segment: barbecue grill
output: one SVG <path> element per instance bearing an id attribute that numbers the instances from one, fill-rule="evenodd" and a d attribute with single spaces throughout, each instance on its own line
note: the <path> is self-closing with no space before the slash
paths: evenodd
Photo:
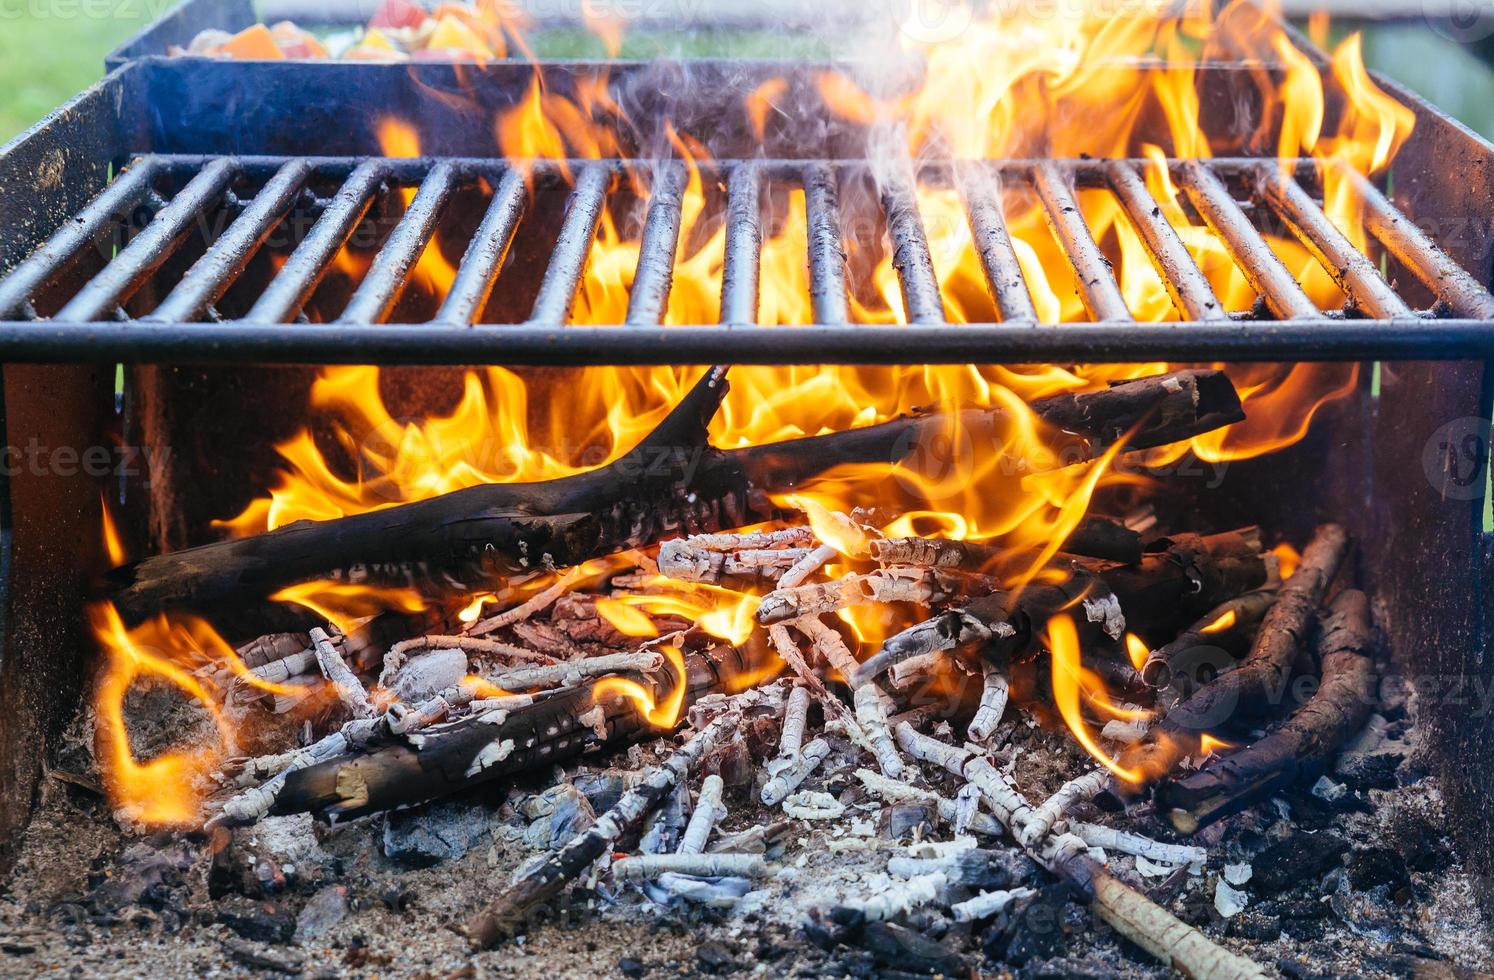
<path id="1" fill-rule="evenodd" d="M 402 364 L 414 390 L 423 365 L 912 363 L 1374 361 L 1358 396 L 1325 408 L 1313 434 L 1288 451 L 1230 467 L 1219 501 L 1261 496 L 1251 511 L 1285 529 L 1307 529 L 1321 510 L 1362 528 L 1364 574 L 1377 583 L 1396 650 L 1447 685 L 1488 680 L 1484 588 L 1494 538 L 1482 523 L 1494 314 L 1490 283 L 1494 147 L 1398 86 L 1381 81 L 1418 119 L 1385 187 L 1359 186 L 1383 262 L 1366 260 L 1335 230 L 1317 202 L 1318 163 L 1285 170 L 1248 154 L 1170 163 L 1191 207 L 1218 235 L 1261 299 L 1247 314 L 1227 314 L 1146 190 L 1136 160 L 974 161 L 916 176 L 960 190 L 999 317 L 988 323 L 948 323 L 910 183 L 883 182 L 881 217 L 873 229 L 844 229 L 836 196 L 869 181 L 855 126 L 827 125 L 810 64 L 742 61 L 448 64 L 226 63 L 161 54 L 241 7 L 189 4 L 119 52 L 111 75 L 0 153 L 0 360 L 4 362 L 7 445 L 104 446 L 112 439 L 171 452 L 109 480 L 110 495 L 125 498 L 126 535 L 163 548 L 197 542 L 269 472 L 268 448 L 295 429 L 315 363 Z M 680 226 L 678 165 L 658 162 L 625 324 L 580 327 L 566 324 L 593 237 L 623 161 L 524 162 L 495 159 L 491 118 L 526 92 L 537 70 L 560 92 L 603 78 L 632 121 L 632 154 L 649 159 L 665 143 L 657 119 L 700 133 L 721 186 L 726 246 L 720 324 L 661 326 Z M 35 783 L 35 746 L 68 715 L 87 661 L 81 569 L 97 548 L 98 480 L 85 473 L 13 469 L 6 480 L 5 655 L 0 664 L 0 755 L 20 786 Z M 1028 186 L 1042 202 L 1093 322 L 1054 328 L 1037 324 L 996 200 L 995 184 Z M 1178 310 L 1179 323 L 1136 324 L 1069 191 L 1069 181 L 1111 188 L 1137 228 Z M 785 187 L 805 190 L 814 325 L 755 326 L 764 203 Z M 1494 767 L 1470 764 L 1490 736 L 1489 719 L 1451 707 L 1435 720 L 1463 841 L 1470 852 L 1494 860 L 1494 835 L 1481 813 L 1494 792 Z M 845 237 L 886 235 L 911 323 L 901 328 L 849 323 Z M 1260 108 L 1244 66 L 1219 63 L 1200 68 L 1203 128 L 1220 147 Z M 1351 301 L 1345 310 L 1318 310 L 1261 238 L 1263 227 L 1285 228 L 1325 264 Z M 787 77 L 792 100 L 760 140 L 740 108 L 746 94 L 771 77 Z M 439 303 L 407 287 L 410 271 L 433 240 L 459 271 Z M 388 115 L 419 122 L 426 157 L 383 158 L 377 128 Z M 326 273 L 346 242 L 366 242 L 368 271 L 352 283 Z M 0 799 L 0 830 L 25 820 L 26 793 Z M 717 94 L 709 113 L 671 96 L 688 83 Z M 116 417 L 115 363 L 130 364 Z M 1142 123 L 1137 133 L 1165 146 L 1165 130 Z M 532 166 L 537 191 L 530 201 L 520 174 Z M 429 394 L 404 393 L 413 411 Z M 798 138 L 812 118 L 816 140 Z"/>

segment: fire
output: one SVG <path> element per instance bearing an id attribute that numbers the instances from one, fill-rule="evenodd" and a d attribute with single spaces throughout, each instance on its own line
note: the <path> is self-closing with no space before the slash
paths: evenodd
<path id="1" fill-rule="evenodd" d="M 1064 614 L 1050 619 L 1047 625 L 1046 645 L 1051 656 L 1051 679 L 1054 702 L 1061 716 L 1080 745 L 1111 772 L 1128 782 L 1140 783 L 1143 773 L 1122 766 L 1098 745 L 1082 713 L 1081 700 L 1087 698 L 1096 703 L 1110 704 L 1102 681 L 1092 672 L 1082 666 L 1079 637 L 1072 619 Z M 1126 710 L 1116 707 L 1117 717 L 1129 714 Z"/>
<path id="2" fill-rule="evenodd" d="M 1282 542 L 1274 547 L 1271 552 L 1277 558 L 1280 575 L 1283 579 L 1289 578 L 1294 572 L 1300 563 L 1301 555 L 1290 543 Z"/>
<path id="3" fill-rule="evenodd" d="M 1334 51 L 1328 76 L 1251 3 L 1177 5 L 1156 0 L 1125 16 L 961 11 L 964 30 L 943 35 L 904 29 L 899 42 L 923 63 L 920 84 L 894 92 L 868 91 L 842 71 L 820 71 L 815 88 L 831 114 L 870 129 L 874 173 L 908 164 L 943 306 L 955 324 L 1000 320 L 952 173 L 959 161 L 1097 158 L 1139 161 L 1140 177 L 1227 312 L 1249 312 L 1259 299 L 1217 235 L 1197 218 L 1168 161 L 1270 153 L 1293 175 L 1316 169 L 1328 218 L 1357 248 L 1374 258 L 1348 175 L 1383 173 L 1411 131 L 1412 113 L 1378 88 L 1364 69 L 1357 35 Z M 728 396 L 708 429 L 713 446 L 728 449 L 868 426 L 923 408 L 949 413 L 943 448 L 904 461 L 843 466 L 776 503 L 804 514 L 815 533 L 848 563 L 864 561 L 868 534 L 995 540 L 1014 557 L 997 571 L 1012 588 L 1053 573 L 1045 567 L 1104 488 L 1136 480 L 1114 470 L 1119 447 L 1084 465 L 1059 467 L 1031 400 L 1166 371 L 1169 364 L 734 367 Z M 687 392 L 699 370 L 664 366 L 515 371 L 497 367 L 467 370 L 452 410 L 407 420 L 389 408 L 378 367 L 325 367 L 311 390 L 307 429 L 277 447 L 285 463 L 277 484 L 221 528 L 242 537 L 302 520 L 327 520 L 426 499 L 479 484 L 553 480 L 607 464 L 637 444 Z M 235 732 L 214 708 L 216 693 L 184 664 L 240 664 L 232 650 L 195 627 L 167 630 L 171 645 L 127 631 L 106 608 L 94 624 L 109 658 L 99 690 L 100 735 L 114 796 L 147 823 L 191 822 L 199 799 L 194 784 L 226 752 Z M 540 166 L 574 184 L 576 160 L 623 160 L 576 295 L 571 322 L 588 326 L 621 325 L 628 315 L 646 209 L 662 185 L 663 169 L 628 161 L 635 128 L 609 93 L 607 76 L 577 76 L 563 92 L 537 70 L 520 99 L 491 120 L 496 147 L 537 189 Z M 1297 443 L 1324 407 L 1356 390 L 1353 365 L 1230 366 L 1248 420 L 1150 454 L 1154 466 L 1192 454 L 1208 463 L 1247 459 Z M 667 128 L 666 164 L 681 166 L 680 229 L 663 325 L 711 324 L 720 318 L 725 244 L 723 170 L 692 135 Z M 758 594 L 652 576 L 631 590 L 597 598 L 597 614 L 625 636 L 658 637 L 658 618 L 677 618 L 736 646 L 753 643 Z M 758 321 L 765 325 L 811 324 L 806 198 L 800 186 L 764 177 Z M 1003 177 L 998 201 L 1038 319 L 1056 326 L 1090 319 L 1070 264 L 1032 187 Z M 1127 308 L 1142 322 L 1175 322 L 1179 314 L 1121 200 L 1109 188 L 1084 185 L 1073 192 L 1084 223 L 1113 268 Z M 130 751 L 122 716 L 124 694 L 141 679 L 171 684 L 210 712 L 220 745 L 179 750 L 140 764 Z M 1121 779 L 1139 781 L 1098 746 L 1083 712 L 1135 719 L 1085 666 L 1072 619 L 1059 615 L 1047 624 L 1054 701 L 1077 742 Z M 1197 66 L 1211 59 L 1282 64 L 1251 73 L 1263 109 L 1256 131 L 1206 133 Z M 887 236 L 851 235 L 849 307 L 858 323 L 908 322 Z M 382 609 L 420 610 L 428 600 L 410 591 L 312 581 L 277 593 L 344 628 Z M 429 44 L 487 60 L 524 47 L 514 23 L 485 2 L 474 11 L 443 5 Z M 657 727 L 676 724 L 684 699 L 682 653 L 665 644 L 677 683 L 660 701 L 634 680 L 605 678 L 593 687 L 596 697 L 625 696 Z M 1268 244 L 1320 309 L 1341 307 L 1346 298 L 1321 264 L 1293 238 L 1265 233 Z M 883 609 L 855 607 L 837 614 L 859 657 L 910 622 L 890 621 Z M 411 274 L 410 287 L 439 302 L 450 289 L 457 269 L 433 238 Z M 790 83 L 770 78 L 746 97 L 745 118 L 762 140 Z M 999 443 L 972 453 L 957 410 L 1000 409 Z M 413 120 L 389 118 L 377 130 L 386 156 L 419 157 L 422 140 Z M 495 597 L 538 593 L 556 578 L 540 576 L 466 597 L 457 619 L 472 624 Z M 585 3 L 584 13 L 611 53 L 623 44 L 619 24 Z M 860 195 L 846 194 L 847 222 L 880 227 Z M 355 281 L 367 270 L 367 256 L 342 250 L 334 266 Z M 369 57 L 398 53 L 376 24 L 360 46 Z M 1146 642 L 1128 633 L 1126 655 L 1139 668 Z M 1275 549 L 1285 577 L 1300 557 L 1282 544 Z M 119 535 L 105 526 L 111 559 L 123 560 Z M 878 515 L 881 527 L 848 518 L 858 507 Z M 784 669 L 770 656 L 754 683 Z M 419 191 L 401 187 L 406 209 Z M 1232 626 L 1230 613 L 1204 631 Z"/>
<path id="4" fill-rule="evenodd" d="M 670 692 L 658 702 L 652 693 L 642 685 L 628 678 L 605 677 L 597 681 L 592 688 L 593 699 L 599 702 L 612 697 L 622 697 L 628 699 L 649 724 L 664 729 L 674 728 L 680 716 L 686 692 L 686 678 L 683 654 L 678 646 L 666 645 L 660 648 L 668 661 L 672 683 Z"/>
<path id="5" fill-rule="evenodd" d="M 1234 609 L 1229 609 L 1207 625 L 1202 628 L 1201 632 L 1206 633 L 1211 633 L 1222 632 L 1232 627 L 1236 621 L 1236 613 Z"/>

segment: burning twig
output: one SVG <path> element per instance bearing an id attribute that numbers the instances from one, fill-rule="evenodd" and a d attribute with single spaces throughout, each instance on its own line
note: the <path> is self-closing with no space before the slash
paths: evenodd
<path id="1" fill-rule="evenodd" d="M 758 854 L 684 852 L 672 854 L 658 854 L 621 858 L 612 865 L 611 872 L 614 878 L 620 881 L 654 879 L 665 873 L 680 874 L 704 878 L 732 877 L 751 878 L 762 878 L 768 875 L 768 865 L 762 856 Z"/>
<path id="2" fill-rule="evenodd" d="M 490 948 L 512 935 L 531 912 L 561 892 L 566 885 L 584 873 L 625 834 L 635 829 L 718 741 L 736 727 L 740 717 L 730 709 L 694 735 L 665 761 L 654 768 L 588 829 L 535 868 L 520 875 L 504 894 L 473 917 L 467 929 L 477 945 Z"/>
<path id="3" fill-rule="evenodd" d="M 1210 681 L 1168 712 L 1161 722 L 1152 727 L 1150 741 L 1127 752 L 1120 762 L 1125 768 L 1154 777 L 1168 773 L 1187 755 L 1196 750 L 1202 734 L 1224 721 L 1238 707 L 1250 712 L 1271 701 L 1274 692 L 1284 691 L 1301 643 L 1313 621 L 1320 598 L 1336 572 L 1349 546 L 1345 529 L 1332 523 L 1319 528 L 1292 576 L 1281 587 L 1276 601 L 1266 614 L 1248 655 L 1232 670 Z"/>
<path id="4" fill-rule="evenodd" d="M 469 653 L 551 665 L 555 662 L 553 657 L 499 641 L 472 636 L 444 635 L 424 635 L 400 642 L 391 647 L 385 659 L 384 674 L 388 676 L 401 665 L 409 654 L 420 651 L 453 649 Z"/>
<path id="5" fill-rule="evenodd" d="M 1188 777 L 1164 784 L 1158 794 L 1176 829 L 1187 834 L 1270 795 L 1301 778 L 1316 775 L 1326 767 L 1341 744 L 1364 725 L 1375 702 L 1372 625 L 1368 600 L 1363 592 L 1350 589 L 1337 595 L 1324 621 L 1319 643 L 1322 682 L 1312 697 L 1269 735 Z"/>
<path id="6" fill-rule="evenodd" d="M 1104 769 L 1098 769 L 1070 780 L 1031 813 L 1018 836 L 1019 842 L 1028 847 L 1035 846 L 1075 804 L 1092 798 L 1106 787 L 1110 774 Z"/>
<path id="7" fill-rule="evenodd" d="M 780 588 L 763 597 L 756 613 L 757 622 L 765 626 L 809 616 L 817 616 L 849 607 L 877 603 L 910 602 L 924 604 L 966 593 L 971 589 L 993 591 L 996 582 L 977 576 L 956 576 L 936 573 L 932 570 L 892 567 L 869 573 L 847 575 L 833 580 L 788 588 L 780 582 Z"/>
<path id="8" fill-rule="evenodd" d="M 1248 645 L 1248 639 L 1277 598 L 1275 585 L 1245 593 L 1228 600 L 1210 611 L 1172 641 L 1149 652 L 1141 670 L 1143 681 L 1154 688 L 1169 684 L 1174 672 L 1174 665 L 1190 651 L 1206 646 L 1220 647 L 1235 656 L 1242 654 Z"/>
<path id="9" fill-rule="evenodd" d="M 548 666 L 520 668 L 485 675 L 485 679 L 495 686 L 504 690 L 524 690 L 577 685 L 587 678 L 630 672 L 652 673 L 661 669 L 665 662 L 664 654 L 655 652 L 602 655 Z"/>
<path id="10" fill-rule="evenodd" d="M 712 369 L 641 444 L 606 467 L 547 482 L 479 485 L 421 501 L 323 522 L 299 522 L 259 535 L 187 549 L 120 567 L 110 574 L 113 603 L 128 624 L 176 607 L 195 610 L 222 624 L 242 618 L 247 609 L 284 586 L 316 579 L 343 579 L 356 572 L 373 585 L 386 580 L 433 590 L 471 592 L 499 577 L 547 566 L 572 566 L 591 558 L 658 540 L 675 527 L 737 526 L 773 516 L 766 493 L 787 491 L 834 466 L 858 462 L 894 462 L 947 431 L 949 415 L 913 415 L 855 430 L 727 451 L 708 446 L 705 429 L 726 390 L 725 369 Z M 1232 384 L 1221 371 L 1195 370 L 1119 383 L 1099 391 L 1054 396 L 1033 402 L 1029 408 L 1043 423 L 1055 465 L 1092 459 L 1123 438 L 1133 450 L 1169 444 L 1240 420 L 1244 416 Z M 960 429 L 974 445 L 1000 447 L 1010 422 L 1003 408 L 959 412 Z"/>
<path id="11" fill-rule="evenodd" d="M 774 582 L 811 552 L 806 548 L 746 548 L 734 551 L 714 550 L 697 545 L 694 538 L 670 539 L 661 544 L 658 558 L 659 572 L 671 578 L 716 585 L 733 580 Z"/>
<path id="12" fill-rule="evenodd" d="M 524 602 L 487 619 L 476 622 L 465 631 L 469 636 L 477 637 L 511 626 L 529 619 L 550 606 L 573 587 L 577 578 L 575 574 L 568 573 L 559 577 L 556 582 Z"/>

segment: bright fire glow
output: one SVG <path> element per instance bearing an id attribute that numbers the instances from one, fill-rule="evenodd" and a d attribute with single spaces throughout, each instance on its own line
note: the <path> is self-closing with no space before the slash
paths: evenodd
<path id="1" fill-rule="evenodd" d="M 1357 35 L 1335 50 L 1327 76 L 1253 3 L 1172 5 L 1158 0 L 1119 18 L 1064 11 L 972 13 L 966 30 L 933 38 L 912 23 L 898 37 L 924 64 L 921 85 L 875 95 L 838 70 L 820 72 L 815 87 L 831 115 L 878 130 L 878 152 L 929 164 L 914 187 L 945 309 L 953 323 L 999 320 L 959 195 L 936 171 L 953 160 L 1139 158 L 1146 187 L 1228 311 L 1249 311 L 1258 298 L 1218 237 L 1195 218 L 1167 160 L 1274 153 L 1286 168 L 1303 158 L 1321 163 L 1324 211 L 1354 245 L 1374 258 L 1347 172 L 1376 175 L 1388 166 L 1412 129 L 1412 113 L 1378 88 L 1365 70 Z M 817 535 L 851 562 L 864 557 L 866 532 L 843 516 L 861 506 L 889 516 L 883 534 L 995 540 L 1014 557 L 996 571 L 1013 587 L 1054 572 L 1043 568 L 1104 488 L 1140 480 L 1114 471 L 1117 449 L 1086 465 L 1059 467 L 1031 400 L 1165 371 L 1169 364 L 738 367 L 709 433 L 714 446 L 727 449 L 867 426 L 922 408 L 950 413 L 942 451 L 894 462 L 839 467 L 777 503 L 804 513 Z M 377 367 L 328 366 L 312 386 L 306 429 L 277 447 L 285 463 L 276 485 L 221 527 L 233 537 L 390 507 L 481 484 L 558 479 L 606 464 L 637 444 L 700 377 L 698 368 L 630 367 L 516 371 L 495 367 L 466 370 L 451 409 L 411 420 L 400 415 Z M 234 723 L 212 707 L 222 699 L 194 670 L 209 661 L 246 674 L 234 652 L 204 624 L 149 624 L 129 631 L 105 608 L 94 619 L 107 659 L 97 695 L 101 753 L 113 799 L 143 822 L 173 824 L 195 819 L 199 780 L 234 743 Z M 1212 464 L 1257 456 L 1298 442 L 1323 406 L 1352 393 L 1359 379 L 1353 364 L 1229 366 L 1248 420 L 1147 454 L 1149 465 L 1168 465 L 1190 453 Z M 628 157 L 634 127 L 609 93 L 607 77 L 578 77 L 563 91 L 536 74 L 522 98 L 491 120 L 496 149 L 535 176 L 529 161 L 548 161 L 566 181 L 574 178 L 566 160 Z M 725 241 L 719 168 L 695 136 L 668 128 L 668 144 L 687 175 L 665 325 L 712 323 L 719 318 Z M 624 322 L 640 250 L 638 228 L 657 176 L 649 167 L 623 168 L 613 205 L 604 210 L 574 305 L 572 323 L 601 326 Z M 657 636 L 656 617 L 679 618 L 736 645 L 754 640 L 757 595 L 654 577 L 630 593 L 598 599 L 598 614 L 625 636 Z M 765 191 L 758 320 L 767 326 L 811 323 L 805 191 L 777 184 Z M 1069 264 L 1032 189 L 1009 180 L 999 198 L 1032 304 L 1043 322 L 1057 325 L 1089 319 Z M 1081 186 L 1075 193 L 1083 220 L 1113 266 L 1122 295 L 1138 321 L 1163 323 L 1179 316 L 1136 228 L 1109 189 Z M 443 4 L 425 33 L 408 24 L 374 25 L 348 57 L 411 56 L 392 40 L 412 32 L 437 49 L 485 60 L 526 51 L 515 21 L 485 2 L 472 9 Z M 172 684 L 211 715 L 220 745 L 176 750 L 140 763 L 131 752 L 123 720 L 124 698 L 132 683 Z M 1133 718 L 1083 665 L 1073 621 L 1059 615 L 1048 626 L 1055 700 L 1075 739 L 1119 777 L 1138 780 L 1099 749 L 1081 712 Z M 848 243 L 852 319 L 862 323 L 906 323 L 907 315 L 887 240 L 861 234 Z M 1252 131 L 1208 132 L 1198 82 L 1202 61 L 1242 59 L 1283 69 L 1251 71 L 1261 113 Z M 276 593 L 345 629 L 382 610 L 419 611 L 429 600 L 408 590 L 313 581 Z M 1266 235 L 1269 245 L 1320 309 L 1340 308 L 1346 299 L 1327 271 L 1294 238 Z M 861 659 L 914 612 L 857 606 L 839 614 Z M 457 270 L 438 234 L 419 257 L 409 287 L 435 303 L 445 298 Z M 222 55 L 319 57 L 309 34 L 245 31 Z M 658 704 L 641 684 L 604 678 L 596 694 L 628 697 L 658 726 L 674 725 L 683 703 L 682 683 Z M 789 82 L 770 78 L 748 95 L 743 111 L 760 138 L 781 127 Z M 996 444 L 972 453 L 955 409 L 1002 409 Z M 421 155 L 419 120 L 387 118 L 377 132 L 389 157 Z M 472 624 L 495 597 L 532 596 L 556 580 L 540 576 L 468 597 L 457 618 Z M 612 52 L 623 44 L 619 21 L 586 2 L 584 17 Z M 370 255 L 344 247 L 333 260 L 333 273 L 355 283 L 367 272 Z M 120 536 L 106 518 L 105 543 L 112 561 L 125 560 Z M 1301 557 L 1287 544 L 1274 549 L 1285 577 Z M 784 665 L 771 655 L 745 684 L 777 675 Z M 1139 668 L 1146 643 L 1128 634 L 1127 655 Z M 860 220 L 855 201 L 875 194 L 844 197 L 848 224 Z M 396 200 L 409 208 L 417 189 L 401 186 Z"/>
<path id="2" fill-rule="evenodd" d="M 652 694 L 642 685 L 628 678 L 614 677 L 603 677 L 595 683 L 592 690 L 594 701 L 602 701 L 611 697 L 622 697 L 630 700 L 648 723 L 656 727 L 665 729 L 674 727 L 680 717 L 686 691 L 683 655 L 679 647 L 671 645 L 660 647 L 671 668 L 672 687 L 668 694 L 660 701 L 656 701 Z"/>

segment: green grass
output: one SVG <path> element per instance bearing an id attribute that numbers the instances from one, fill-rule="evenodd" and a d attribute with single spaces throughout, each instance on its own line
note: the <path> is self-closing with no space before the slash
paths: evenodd
<path id="1" fill-rule="evenodd" d="M 146 25 L 165 4 L 160 0 L 26 0 L 0 6 L 0 144 L 9 139 L 101 77 L 105 53 Z"/>

